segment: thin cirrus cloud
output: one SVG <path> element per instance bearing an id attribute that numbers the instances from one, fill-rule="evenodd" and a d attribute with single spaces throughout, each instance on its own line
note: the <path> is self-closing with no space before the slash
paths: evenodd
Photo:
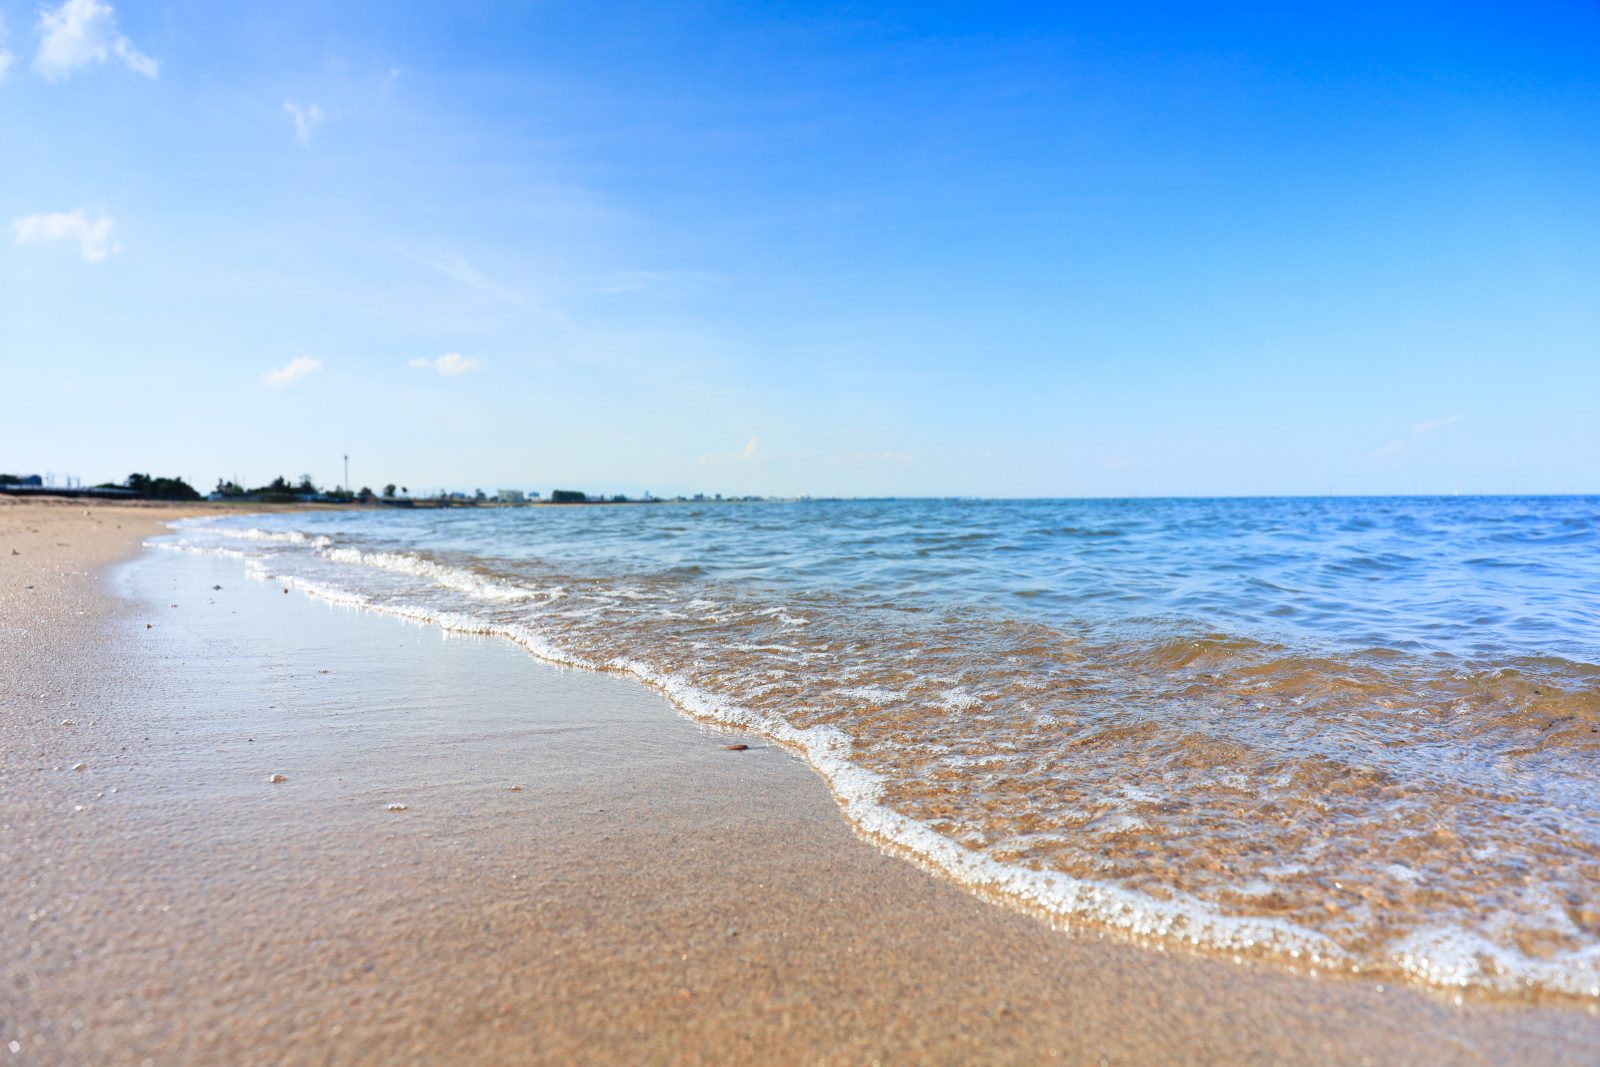
<path id="1" fill-rule="evenodd" d="M 3 47 L 7 35 L 4 19 L 0 17 L 0 81 L 4 81 L 8 70 L 15 58 L 11 52 Z"/>
<path id="2" fill-rule="evenodd" d="M 95 263 L 120 250 L 121 245 L 110 238 L 115 221 L 104 214 L 92 220 L 83 208 L 70 212 L 44 213 L 25 216 L 12 220 L 16 244 L 31 244 L 61 241 L 77 243 L 84 262 Z"/>
<path id="3" fill-rule="evenodd" d="M 102 65 L 115 58 L 130 70 L 151 79 L 159 77 L 159 62 L 139 51 L 117 28 L 116 13 L 110 5 L 94 0 L 64 0 L 59 7 L 41 9 L 37 25 L 42 39 L 33 66 L 38 74 L 51 81 L 64 79 L 80 68 L 90 65 Z"/>
<path id="4" fill-rule="evenodd" d="M 314 103 L 302 105 L 287 99 L 284 104 L 284 111 L 291 116 L 295 129 L 296 140 L 303 148 L 309 146 L 316 131 L 322 124 L 326 116 L 320 106 Z"/>
<path id="5" fill-rule="evenodd" d="M 402 254 L 413 261 L 430 268 L 479 292 L 515 307 L 526 308 L 526 303 L 520 295 L 490 279 L 459 255 L 452 255 L 442 259 L 435 259 L 410 253 L 402 249 Z"/>
<path id="6" fill-rule="evenodd" d="M 434 370 L 442 376 L 453 377 L 478 369 L 483 366 L 482 360 L 457 353 L 448 353 L 435 359 L 417 358 L 408 361 L 408 366 L 417 369 Z"/>
<path id="7" fill-rule="evenodd" d="M 278 389 L 288 386 L 320 370 L 323 365 L 322 360 L 313 357 L 301 356 L 293 359 L 285 366 L 271 370 L 262 377 L 264 383 L 273 388 Z"/>
<path id="8" fill-rule="evenodd" d="M 1369 453 L 1367 458 L 1372 461 L 1382 463 L 1392 463 L 1414 450 L 1436 432 L 1463 419 L 1464 415 L 1458 414 L 1452 416 L 1413 424 L 1406 435 L 1391 438 Z"/>

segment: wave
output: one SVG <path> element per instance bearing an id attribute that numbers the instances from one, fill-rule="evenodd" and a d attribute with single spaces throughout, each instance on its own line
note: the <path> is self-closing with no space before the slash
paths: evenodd
<path id="1" fill-rule="evenodd" d="M 1140 629 L 1136 639 L 1114 639 L 973 611 L 924 612 L 819 593 L 755 591 L 679 574 L 569 574 L 492 559 L 257 539 L 253 570 L 330 600 L 463 632 L 503 637 L 552 664 L 627 674 L 661 691 L 686 715 L 757 732 L 802 754 L 828 783 L 854 828 L 889 849 L 988 895 L 1065 923 L 1088 922 L 1148 940 L 1453 988 L 1600 997 L 1600 858 L 1589 769 L 1600 750 L 1600 668 L 1552 656 L 1487 664 L 1372 647 L 1334 656 L 1233 634 Z M 191 532 L 166 547 L 240 555 L 231 545 L 196 543 Z"/>

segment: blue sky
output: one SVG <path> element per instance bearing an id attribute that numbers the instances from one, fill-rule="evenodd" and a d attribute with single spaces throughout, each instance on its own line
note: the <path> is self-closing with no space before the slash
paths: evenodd
<path id="1" fill-rule="evenodd" d="M 356 484 L 835 494 L 1103 495 L 1600 491 L 1600 3 L 1178 3 L 979 5 L 214 3 L 0 2 L 0 359 L 8 400 L 0 420 L 0 469 L 118 479 L 130 469 L 253 482 L 305 472 L 335 484 L 348 451 Z"/>

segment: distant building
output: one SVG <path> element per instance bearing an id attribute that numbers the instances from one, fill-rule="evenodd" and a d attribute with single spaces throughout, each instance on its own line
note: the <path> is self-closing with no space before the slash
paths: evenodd
<path id="1" fill-rule="evenodd" d="M 526 499 L 524 492 L 519 490 L 511 489 L 499 489 L 496 493 L 496 499 L 502 503 L 523 503 Z"/>

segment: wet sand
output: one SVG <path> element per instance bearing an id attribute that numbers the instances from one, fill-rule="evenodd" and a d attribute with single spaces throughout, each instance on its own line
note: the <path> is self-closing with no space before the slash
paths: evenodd
<path id="1" fill-rule="evenodd" d="M 20 1063 L 806 1062 L 1600 1063 L 1600 1018 L 1585 1009 L 1469 1000 L 1155 951 L 1089 932 L 1066 932 L 986 902 L 855 837 L 817 776 L 788 752 L 687 722 L 658 695 L 626 679 L 553 669 L 504 642 L 460 636 L 329 605 L 245 577 L 238 561 L 137 550 L 173 512 L 77 502 L 0 504 L 0 937 L 0 1059 Z"/>

